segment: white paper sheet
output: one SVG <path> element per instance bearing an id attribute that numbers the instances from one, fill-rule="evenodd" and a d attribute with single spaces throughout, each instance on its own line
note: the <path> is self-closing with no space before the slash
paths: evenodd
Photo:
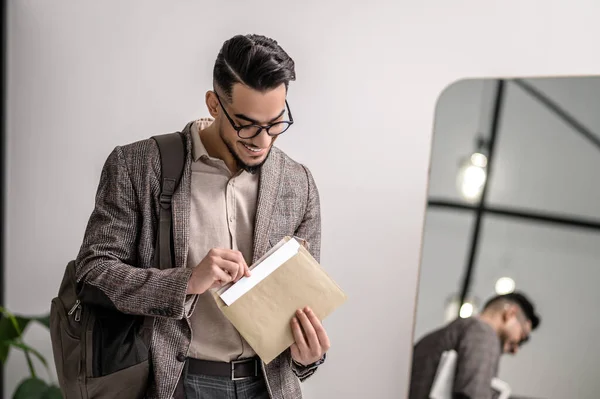
<path id="1" fill-rule="evenodd" d="M 511 389 L 508 383 L 498 378 L 494 378 L 491 385 L 493 389 L 497 391 L 499 394 L 498 399 L 509 399 L 509 398 L 511 394 Z"/>
<path id="2" fill-rule="evenodd" d="M 244 277 L 223 292 L 219 294 L 222 300 L 229 306 L 268 276 L 280 266 L 297 254 L 301 244 L 295 239 L 291 239 L 282 245 L 254 267 L 250 277 Z"/>
<path id="3" fill-rule="evenodd" d="M 433 385 L 429 395 L 429 399 L 451 399 L 453 391 L 454 377 L 456 372 L 457 352 L 453 350 L 450 350 L 443 353 L 439 364 L 437 370 Z"/>
<path id="4" fill-rule="evenodd" d="M 455 375 L 456 374 L 457 352 L 453 350 L 450 350 L 443 353 L 439 364 L 429 398 L 432 399 L 451 399 L 453 395 L 453 387 Z M 500 393 L 499 399 L 509 399 L 511 392 L 510 386 L 505 382 L 495 377 L 491 382 L 491 389 L 492 389 Z"/>

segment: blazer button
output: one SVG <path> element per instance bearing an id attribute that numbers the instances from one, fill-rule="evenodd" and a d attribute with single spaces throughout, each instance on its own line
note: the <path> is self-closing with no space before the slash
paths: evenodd
<path id="1" fill-rule="evenodd" d="M 186 360 L 186 356 L 182 353 L 178 353 L 176 357 L 177 361 L 182 362 L 184 362 Z"/>

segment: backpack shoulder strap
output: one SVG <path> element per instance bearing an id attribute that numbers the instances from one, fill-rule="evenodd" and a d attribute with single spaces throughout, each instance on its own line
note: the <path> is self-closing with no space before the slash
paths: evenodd
<path id="1" fill-rule="evenodd" d="M 172 197 L 178 185 L 182 175 L 185 162 L 185 152 L 184 137 L 180 132 L 176 132 L 151 137 L 156 141 L 159 149 L 161 162 L 161 185 L 159 225 L 155 250 L 155 267 L 162 269 L 167 269 L 174 266 L 172 227 Z"/>

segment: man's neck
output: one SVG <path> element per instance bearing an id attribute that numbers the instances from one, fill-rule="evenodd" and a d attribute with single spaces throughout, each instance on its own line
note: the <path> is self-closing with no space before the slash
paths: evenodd
<path id="1" fill-rule="evenodd" d="M 223 141 L 214 123 L 203 130 L 199 131 L 200 138 L 209 156 L 215 158 L 223 160 L 230 171 L 234 176 L 239 170 L 237 163 L 230 152 L 227 146 Z"/>
<path id="2" fill-rule="evenodd" d="M 501 326 L 501 322 L 495 315 L 487 313 L 484 312 L 478 316 L 479 319 L 489 325 L 497 332 L 499 331 Z"/>

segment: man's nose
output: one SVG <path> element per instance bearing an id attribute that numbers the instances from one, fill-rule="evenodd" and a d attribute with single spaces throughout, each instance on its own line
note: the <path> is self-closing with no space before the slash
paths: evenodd
<path id="1" fill-rule="evenodd" d="M 266 131 L 267 130 L 263 129 L 258 136 L 257 136 L 252 139 L 252 143 L 257 146 L 261 148 L 264 148 L 270 145 L 272 138 Z"/>

